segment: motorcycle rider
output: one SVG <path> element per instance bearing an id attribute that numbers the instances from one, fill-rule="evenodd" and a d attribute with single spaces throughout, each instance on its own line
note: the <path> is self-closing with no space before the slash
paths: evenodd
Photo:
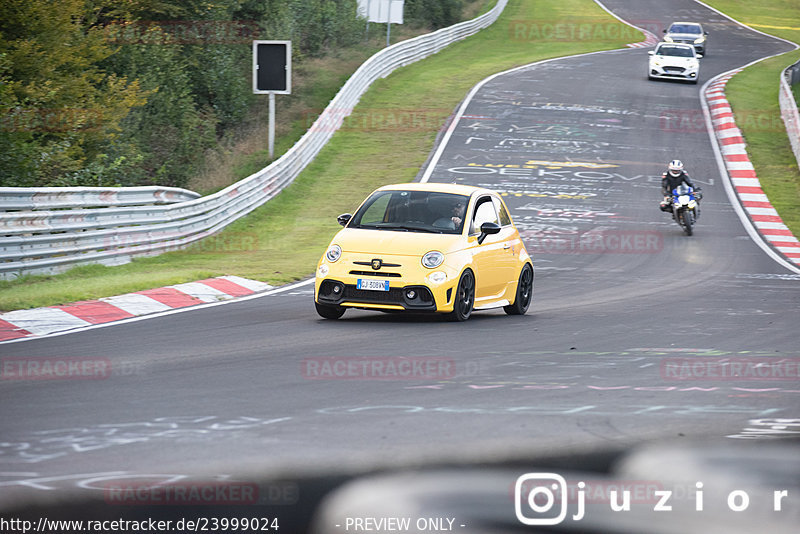
<path id="1" fill-rule="evenodd" d="M 667 212 L 671 211 L 672 191 L 683 183 L 694 189 L 696 198 L 698 201 L 701 197 L 700 189 L 694 185 L 689 176 L 685 171 L 683 163 L 679 160 L 675 159 L 670 162 L 667 171 L 663 173 L 661 183 L 664 199 L 660 204 L 661 211 Z"/>

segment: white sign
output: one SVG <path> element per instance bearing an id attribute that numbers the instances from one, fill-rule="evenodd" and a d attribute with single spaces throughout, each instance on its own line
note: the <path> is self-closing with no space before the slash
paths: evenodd
<path id="1" fill-rule="evenodd" d="M 358 0 L 358 12 L 359 16 L 367 18 L 369 22 L 399 24 L 403 24 L 403 20 L 404 0 Z"/>

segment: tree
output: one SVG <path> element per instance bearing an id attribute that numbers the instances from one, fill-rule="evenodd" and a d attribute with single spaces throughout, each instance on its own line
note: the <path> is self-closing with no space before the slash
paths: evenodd
<path id="1" fill-rule="evenodd" d="M 92 25 L 93 14 L 82 0 L 62 0 L 56 4 L 47 0 L 4 0 L 0 5 L 0 109 L 2 136 L 6 142 L 0 146 L 0 161 L 13 163 L 11 167 L 0 170 L 0 184 L 38 186 L 50 185 L 65 174 L 78 171 L 95 161 L 103 152 L 107 143 L 121 132 L 120 122 L 132 109 L 145 103 L 147 95 L 135 80 L 129 82 L 127 77 L 106 73 L 97 64 L 115 51 L 106 41 L 102 28 Z"/>

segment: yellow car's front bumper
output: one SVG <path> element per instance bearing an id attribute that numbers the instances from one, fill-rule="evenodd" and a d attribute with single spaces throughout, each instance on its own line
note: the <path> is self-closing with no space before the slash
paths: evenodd
<path id="1" fill-rule="evenodd" d="M 317 268 L 315 286 L 315 300 L 318 304 L 336 306 L 391 310 L 401 310 L 427 312 L 451 312 L 460 271 L 450 266 L 447 261 L 435 269 L 428 269 L 422 266 L 418 256 L 381 255 L 381 266 L 375 270 L 372 263 L 376 258 L 364 254 L 344 253 L 338 261 L 332 263 L 323 256 Z M 381 289 L 365 289 L 369 285 L 379 285 Z"/>

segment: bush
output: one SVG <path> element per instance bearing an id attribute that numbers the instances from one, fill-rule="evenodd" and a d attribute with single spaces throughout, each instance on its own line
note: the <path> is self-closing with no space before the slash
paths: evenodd
<path id="1" fill-rule="evenodd" d="M 349 46 L 363 39 L 364 23 L 357 16 L 357 0 L 217 0 L 213 3 L 200 0 L 119 3 L 114 0 L 60 0 L 58 10 L 52 9 L 52 0 L 2 0 L 0 14 L 0 186 L 74 186 L 159 185 L 183 187 L 199 169 L 205 151 L 213 147 L 247 117 L 255 101 L 251 91 L 251 39 L 291 39 L 297 62 L 305 56 L 320 56 L 333 48 Z M 406 19 L 440 28 L 460 19 L 462 0 L 405 0 Z M 30 123 L 43 113 L 59 115 L 58 125 Z M 237 39 L 215 39 L 214 26 L 230 31 Z M 195 27 L 202 31 L 197 39 L 184 39 Z M 237 23 L 250 32 L 239 35 L 235 31 Z"/>
<path id="2" fill-rule="evenodd" d="M 432 26 L 434 28 L 439 28 L 451 25 L 457 23 L 460 19 L 462 15 L 463 4 L 462 0 L 405 0 L 405 17 L 420 24 Z"/>

